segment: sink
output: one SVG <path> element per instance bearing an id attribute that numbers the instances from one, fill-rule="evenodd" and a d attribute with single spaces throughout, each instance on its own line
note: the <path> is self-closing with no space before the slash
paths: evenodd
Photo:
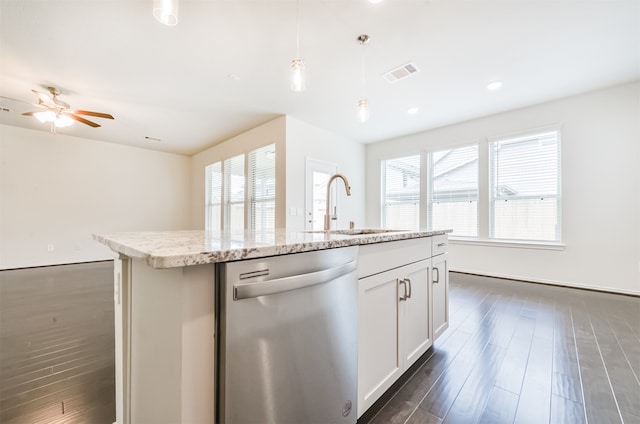
<path id="1" fill-rule="evenodd" d="M 407 230 L 383 229 L 377 229 L 368 228 L 364 229 L 355 229 L 333 230 L 326 231 L 322 230 L 312 231 L 306 231 L 312 233 L 324 233 L 344 235 L 367 235 L 387 233 L 394 232 L 401 232 Z"/>

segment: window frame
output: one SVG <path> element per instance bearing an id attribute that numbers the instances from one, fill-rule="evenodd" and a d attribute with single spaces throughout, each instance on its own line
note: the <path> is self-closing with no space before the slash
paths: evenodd
<path id="1" fill-rule="evenodd" d="M 245 215 L 247 220 L 245 227 L 253 231 L 257 230 L 257 221 L 258 217 L 256 213 L 256 206 L 273 203 L 274 212 L 273 219 L 272 225 L 265 225 L 267 217 L 261 216 L 262 223 L 261 228 L 262 232 L 275 229 L 275 225 L 276 191 L 276 167 L 275 163 L 277 151 L 275 142 L 255 149 L 246 154 L 245 169 L 245 173 L 246 211 Z M 273 194 L 268 196 L 256 196 L 256 177 L 259 176 L 254 166 L 257 159 L 255 155 L 269 149 L 272 149 L 273 159 Z"/>
<path id="2" fill-rule="evenodd" d="M 480 140 L 476 140 L 470 142 L 429 150 L 426 154 L 426 165 L 427 169 L 426 176 L 427 181 L 426 190 L 426 223 L 425 228 L 432 230 L 431 226 L 433 217 L 433 188 L 434 182 L 433 169 L 433 154 L 447 150 L 454 150 L 472 147 L 476 146 L 477 160 L 478 163 L 476 173 L 476 195 L 475 199 L 476 203 L 476 224 L 477 234 L 474 236 L 449 234 L 449 237 L 472 240 L 476 240 L 480 238 L 481 232 L 481 224 L 480 215 L 481 202 L 480 161 L 482 144 Z"/>
<path id="3" fill-rule="evenodd" d="M 489 222 L 488 227 L 487 241 L 494 243 L 523 245 L 524 247 L 537 245 L 544 246 L 562 246 L 562 198 L 562 130 L 560 125 L 552 125 L 543 127 L 505 134 L 497 136 L 487 137 L 487 162 L 488 184 L 487 190 Z M 500 142 L 522 139 L 533 139 L 547 133 L 556 132 L 556 153 L 557 157 L 556 180 L 556 194 L 542 194 L 544 198 L 556 199 L 556 227 L 555 232 L 556 236 L 555 240 L 537 239 L 527 239 L 499 238 L 495 237 L 495 205 L 494 200 L 518 200 L 535 199 L 540 197 L 540 193 L 533 195 L 511 196 L 507 198 L 495 195 L 495 171 L 492 144 Z"/>
<path id="4" fill-rule="evenodd" d="M 480 137 L 468 138 L 466 142 L 452 143 L 439 143 L 433 146 L 426 146 L 424 142 L 417 154 L 413 149 L 402 152 L 382 156 L 378 158 L 379 180 L 379 192 L 378 217 L 380 224 L 384 227 L 386 219 L 385 212 L 385 189 L 386 179 L 384 166 L 386 161 L 416 155 L 421 155 L 420 170 L 421 176 L 419 197 L 428 203 L 431 189 L 430 155 L 434 152 L 445 150 L 451 150 L 476 144 L 478 148 L 478 196 L 477 203 L 478 234 L 476 237 L 448 235 L 452 244 L 550 250 L 563 250 L 567 247 L 563 242 L 562 212 L 563 208 L 562 175 L 562 143 L 563 129 L 560 122 L 548 125 L 529 128 L 521 131 L 492 135 L 480 134 Z M 491 187 L 490 142 L 504 139 L 535 135 L 553 131 L 557 132 L 557 222 L 556 230 L 557 240 L 524 240 L 518 239 L 492 238 L 493 230 L 489 227 L 493 226 L 493 208 L 491 198 Z M 429 204 L 421 203 L 419 209 L 419 216 L 420 228 L 428 229 L 430 219 Z"/>
<path id="5" fill-rule="evenodd" d="M 418 170 L 419 170 L 417 198 L 414 202 L 416 203 L 418 208 L 417 215 L 418 219 L 417 228 L 412 228 L 417 230 L 423 227 L 422 222 L 422 214 L 423 216 L 421 201 L 424 182 L 423 176 L 424 156 L 422 152 L 418 152 L 416 153 L 410 153 L 381 159 L 379 163 L 380 169 L 380 224 L 382 228 L 391 228 L 387 226 L 386 193 L 386 165 L 387 161 L 417 157 L 418 159 Z M 408 201 L 403 203 L 408 204 L 412 202 Z"/>
<path id="6" fill-rule="evenodd" d="M 254 225 L 256 221 L 254 214 L 254 206 L 259 203 L 265 203 L 272 202 L 274 208 L 273 227 L 262 228 L 260 233 L 273 232 L 275 228 L 277 201 L 277 180 L 274 184 L 273 196 L 256 198 L 253 192 L 254 186 L 250 180 L 255 173 L 250 168 L 251 155 L 266 148 L 272 148 L 274 155 L 273 161 L 274 175 L 274 182 L 277 178 L 277 164 L 276 143 L 271 143 L 251 150 L 242 152 L 222 158 L 205 166 L 205 231 L 231 231 L 230 225 L 230 210 L 233 205 L 242 205 L 243 210 L 242 217 L 242 230 L 255 231 Z M 239 157 L 242 157 L 243 185 L 244 183 L 242 200 L 236 199 L 231 201 L 229 192 L 231 188 L 229 175 L 228 162 Z M 220 203 L 212 202 L 212 182 L 211 173 L 216 164 L 220 164 L 219 168 L 221 184 L 220 191 L 221 199 Z M 220 223 L 216 228 L 212 228 L 212 217 L 214 207 L 219 208 Z M 232 229 L 239 232 L 240 227 Z"/>

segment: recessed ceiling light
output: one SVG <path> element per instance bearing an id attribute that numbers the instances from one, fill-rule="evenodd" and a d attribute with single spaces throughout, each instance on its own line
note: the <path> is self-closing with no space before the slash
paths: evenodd
<path id="1" fill-rule="evenodd" d="M 375 4 L 382 2 L 384 0 L 369 0 L 370 3 Z"/>
<path id="2" fill-rule="evenodd" d="M 407 111 L 408 114 L 413 115 L 417 114 L 419 110 L 419 108 L 415 107 L 411 107 L 413 108 L 409 108 Z"/>
<path id="3" fill-rule="evenodd" d="M 227 75 L 227 78 L 233 81 L 239 81 L 240 79 L 241 78 L 237 75 L 232 73 Z"/>
<path id="4" fill-rule="evenodd" d="M 502 81 L 493 81 L 487 85 L 487 89 L 493 91 L 498 89 L 502 87 Z"/>

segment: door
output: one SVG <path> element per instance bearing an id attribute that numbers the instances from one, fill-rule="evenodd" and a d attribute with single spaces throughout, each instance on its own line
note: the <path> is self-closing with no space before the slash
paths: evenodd
<path id="1" fill-rule="evenodd" d="M 435 340 L 449 327 L 448 292 L 448 254 L 443 254 L 432 257 L 432 305 L 433 335 L 433 340 Z"/>
<path id="2" fill-rule="evenodd" d="M 406 284 L 407 292 L 407 300 L 401 301 L 400 330 L 403 346 L 403 362 L 404 369 L 409 368 L 432 344 L 429 307 L 430 303 L 430 260 L 424 260 L 401 268 L 404 283 L 401 292 Z"/>
<path id="3" fill-rule="evenodd" d="M 314 231 L 323 230 L 324 226 L 324 217 L 326 206 L 326 189 L 329 178 L 337 172 L 337 165 L 330 163 L 310 158 L 307 158 L 306 163 L 305 212 L 305 229 L 308 231 Z M 331 192 L 332 199 L 331 204 L 335 205 L 336 198 L 335 193 L 335 184 Z"/>

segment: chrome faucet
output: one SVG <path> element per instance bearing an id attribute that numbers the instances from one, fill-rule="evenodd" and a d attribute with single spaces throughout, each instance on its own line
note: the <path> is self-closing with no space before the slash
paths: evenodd
<path id="1" fill-rule="evenodd" d="M 330 220 L 337 220 L 336 208 L 334 205 L 334 212 L 332 216 L 330 213 L 330 190 L 332 182 L 337 178 L 341 178 L 343 180 L 346 191 L 347 196 L 351 195 L 350 191 L 350 187 L 347 179 L 344 175 L 340 174 L 333 174 L 329 179 L 327 184 L 326 201 L 326 209 L 324 217 L 324 230 L 326 231 L 330 230 Z"/>

